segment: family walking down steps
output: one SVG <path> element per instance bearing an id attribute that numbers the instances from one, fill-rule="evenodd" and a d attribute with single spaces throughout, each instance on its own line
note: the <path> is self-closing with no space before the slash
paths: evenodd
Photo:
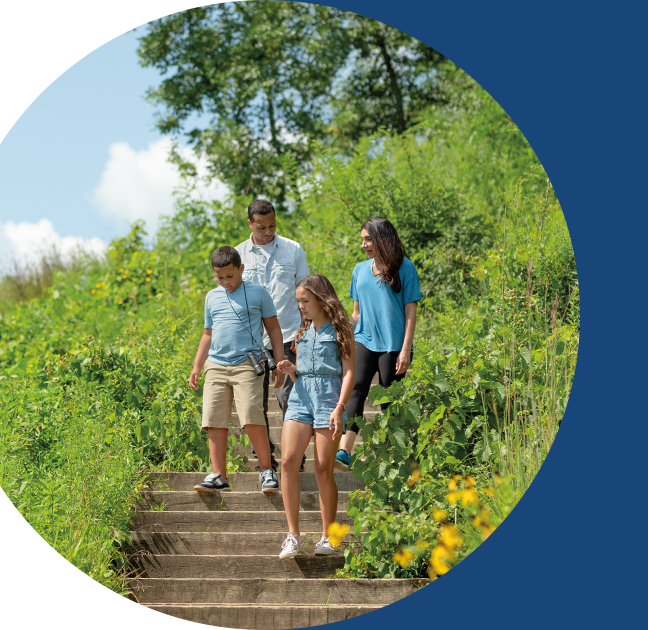
<path id="1" fill-rule="evenodd" d="M 355 266 L 349 285 L 354 307 L 350 320 L 327 277 L 310 273 L 302 246 L 276 234 L 276 215 L 270 202 L 256 199 L 248 209 L 249 240 L 235 247 L 219 247 L 210 259 L 219 286 L 205 296 L 204 333 L 199 344 L 189 382 L 195 390 L 204 373 L 202 428 L 207 431 L 212 471 L 202 482 L 196 473 L 151 474 L 152 489 L 142 494 L 134 520 L 132 561 L 142 574 L 132 583 L 134 598 L 148 607 L 189 620 L 235 628 L 275 629 L 303 627 L 338 621 L 374 610 L 410 594 L 427 580 L 343 580 L 329 577 L 344 564 L 341 548 L 333 545 L 329 536 L 331 524 L 353 525 L 345 511 L 350 491 L 364 487 L 349 469 L 360 416 L 372 417 L 376 410 L 365 410 L 367 394 L 375 376 L 384 387 L 405 376 L 411 361 L 417 302 L 421 297 L 416 269 L 404 255 L 402 244 L 389 220 L 377 217 L 364 222 L 359 233 L 368 260 Z M 227 430 L 246 431 L 256 455 L 259 472 L 227 473 Z M 270 379 L 274 385 L 276 402 L 268 400 Z M 312 458 L 312 472 L 305 472 L 305 454 Z M 234 417 L 240 427 L 231 429 Z"/>

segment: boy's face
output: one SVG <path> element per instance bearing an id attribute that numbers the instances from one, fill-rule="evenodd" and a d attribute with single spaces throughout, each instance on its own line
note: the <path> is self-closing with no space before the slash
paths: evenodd
<path id="1" fill-rule="evenodd" d="M 253 221 L 247 220 L 248 225 L 252 231 L 253 242 L 258 245 L 266 245 L 272 242 L 274 238 L 276 230 L 276 220 L 275 213 L 273 212 L 266 215 L 253 214 Z"/>
<path id="2" fill-rule="evenodd" d="M 245 265 L 241 264 L 240 268 L 238 268 L 232 264 L 225 267 L 213 267 L 218 283 L 229 292 L 233 292 L 239 287 L 242 282 L 242 273 Z"/>

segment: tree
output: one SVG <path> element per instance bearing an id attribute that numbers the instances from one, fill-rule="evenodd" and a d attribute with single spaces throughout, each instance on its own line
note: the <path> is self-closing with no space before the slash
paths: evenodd
<path id="1" fill-rule="evenodd" d="M 208 159 L 211 175 L 227 182 L 235 193 L 272 198 L 280 209 L 288 209 L 290 197 L 299 199 L 299 177 L 308 172 L 312 140 L 324 140 L 346 150 L 360 137 L 382 127 L 402 133 L 426 104 L 435 100 L 436 69 L 445 58 L 413 38 L 367 18 L 327 7 L 291 2 L 253 1 L 207 6 L 168 16 L 150 24 L 148 33 L 141 38 L 138 52 L 142 65 L 156 67 L 164 77 L 160 85 L 147 93 L 148 100 L 163 107 L 156 122 L 159 130 L 177 137 L 184 132 L 191 146 Z M 191 116 L 197 113 L 212 117 L 207 128 L 188 128 Z M 188 175 L 196 172 L 176 151 L 173 158 Z"/>

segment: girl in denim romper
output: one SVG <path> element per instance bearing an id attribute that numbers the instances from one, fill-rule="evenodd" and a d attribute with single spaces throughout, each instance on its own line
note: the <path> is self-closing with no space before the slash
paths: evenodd
<path id="1" fill-rule="evenodd" d="M 288 522 L 289 533 L 282 546 L 280 558 L 295 556 L 305 546 L 299 528 L 300 490 L 299 469 L 304 452 L 314 435 L 315 473 L 319 491 L 323 530 L 322 539 L 316 544 L 315 555 L 328 555 L 335 551 L 328 538 L 328 527 L 336 521 L 338 493 L 333 472 L 334 460 L 347 419 L 345 407 L 353 388 L 355 362 L 353 332 L 345 311 L 328 279 L 320 274 L 313 274 L 303 279 L 297 286 L 296 293 L 302 317 L 302 325 L 296 336 L 297 350 L 297 366 L 288 361 L 281 361 L 277 367 L 295 382 L 288 401 L 282 433 L 281 450 L 281 478 L 282 494 Z"/>

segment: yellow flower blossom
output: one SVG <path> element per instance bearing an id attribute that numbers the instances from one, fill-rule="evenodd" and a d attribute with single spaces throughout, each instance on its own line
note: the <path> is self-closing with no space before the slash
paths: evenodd
<path id="1" fill-rule="evenodd" d="M 123 302 L 122 300 L 118 300 L 118 304 L 120 305 L 124 303 Z"/>
<path id="2" fill-rule="evenodd" d="M 415 544 L 418 550 L 419 549 L 426 549 L 430 546 L 428 542 L 422 539 L 418 539 Z"/>
<path id="3" fill-rule="evenodd" d="M 434 571 L 438 575 L 443 575 L 449 571 L 450 567 L 444 561 L 451 557 L 450 552 L 442 545 L 438 545 L 433 550 L 429 562 Z"/>
<path id="4" fill-rule="evenodd" d="M 472 503 L 476 504 L 480 503 L 479 502 L 478 494 L 474 488 L 468 488 L 461 491 L 461 500 L 463 505 L 466 506 Z"/>
<path id="5" fill-rule="evenodd" d="M 122 279 L 126 279 L 127 277 L 126 273 L 125 275 L 122 276 Z"/>
<path id="6" fill-rule="evenodd" d="M 460 497 L 462 492 L 456 491 L 452 492 L 448 492 L 447 499 L 450 504 L 454 504 Z"/>
<path id="7" fill-rule="evenodd" d="M 399 563 L 403 568 L 407 568 L 414 560 L 415 556 L 412 552 L 406 549 L 407 550 L 400 550 L 393 554 L 393 560 Z"/>
<path id="8" fill-rule="evenodd" d="M 439 537 L 440 542 L 449 550 L 453 550 L 462 544 L 462 538 L 456 526 L 452 525 L 443 525 Z"/>
<path id="9" fill-rule="evenodd" d="M 327 529 L 327 534 L 330 542 L 332 546 L 337 547 L 341 544 L 343 539 L 349 531 L 349 527 L 346 525 L 342 525 L 336 522 L 332 522 Z"/>
<path id="10" fill-rule="evenodd" d="M 449 490 L 454 491 L 456 491 L 458 488 L 457 482 L 453 479 L 451 479 L 448 486 Z"/>
<path id="11" fill-rule="evenodd" d="M 414 485 L 416 482 L 420 477 L 420 471 L 417 469 L 415 469 L 410 476 L 407 481 L 407 485 L 410 486 Z"/>
<path id="12" fill-rule="evenodd" d="M 151 269 L 147 269 L 146 272 L 147 274 L 151 274 L 152 272 L 152 270 Z"/>
<path id="13" fill-rule="evenodd" d="M 122 273 L 124 271 L 122 267 L 120 270 L 119 268 L 119 273 Z"/>
<path id="14" fill-rule="evenodd" d="M 494 496 L 494 491 L 492 487 L 490 486 L 488 486 L 484 488 L 484 492 L 489 496 Z"/>
<path id="15" fill-rule="evenodd" d="M 94 289 L 90 292 L 93 294 L 95 294 L 95 290 Z"/>
<path id="16" fill-rule="evenodd" d="M 444 510 L 438 509 L 434 510 L 432 515 L 435 521 L 443 522 L 447 519 L 447 514 Z"/>
<path id="17" fill-rule="evenodd" d="M 97 283 L 95 286 L 96 288 L 100 288 L 101 287 L 101 283 Z"/>
<path id="18" fill-rule="evenodd" d="M 146 282 L 150 282 L 151 280 L 151 278 L 147 277 L 146 280 Z"/>
<path id="19" fill-rule="evenodd" d="M 499 486 L 501 486 L 503 481 L 501 475 L 497 474 L 495 476 L 495 483 Z"/>
<path id="20" fill-rule="evenodd" d="M 476 485 L 476 481 L 475 480 L 471 475 L 467 475 L 465 478 L 465 486 L 469 488 L 471 488 L 475 486 Z"/>

